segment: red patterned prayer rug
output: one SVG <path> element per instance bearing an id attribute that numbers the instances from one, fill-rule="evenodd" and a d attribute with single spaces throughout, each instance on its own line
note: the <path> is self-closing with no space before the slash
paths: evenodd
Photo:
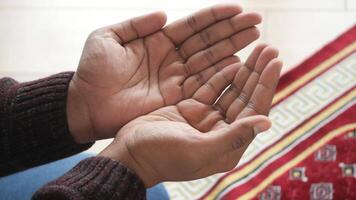
<path id="1" fill-rule="evenodd" d="M 297 199 L 327 200 L 332 199 L 340 200 L 349 199 L 356 199 L 356 25 L 295 68 L 284 75 L 281 79 L 273 104 L 273 108 L 270 116 L 274 124 L 271 131 L 260 135 L 255 139 L 259 141 L 268 140 L 274 131 L 280 133 L 280 137 L 268 145 L 237 168 L 221 177 L 217 182 L 201 199 L 255 199 L 264 200 Z"/>

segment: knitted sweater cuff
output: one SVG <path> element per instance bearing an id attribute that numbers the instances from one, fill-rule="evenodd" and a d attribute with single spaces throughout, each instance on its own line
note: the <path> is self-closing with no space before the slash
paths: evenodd
<path id="1" fill-rule="evenodd" d="M 1 140 L 3 140 L 0 146 L 0 172 L 0 176 L 59 159 L 75 154 L 88 148 L 93 144 L 88 144 L 80 145 L 76 143 L 69 132 L 67 121 L 66 110 L 67 94 L 70 81 L 74 73 L 72 72 L 61 73 L 39 80 L 17 84 L 14 84 L 4 92 L 5 98 L 3 99 L 2 112 L 3 116 L 1 122 Z"/>
<path id="2" fill-rule="evenodd" d="M 54 181 L 49 183 L 36 192 L 32 200 L 57 199 L 75 199 L 79 200 L 90 199 L 98 199 L 102 200 L 117 199 L 133 199 L 138 200 L 146 198 L 146 191 L 143 183 L 135 173 L 118 162 L 104 157 L 91 157 L 82 161 L 67 173 Z"/>

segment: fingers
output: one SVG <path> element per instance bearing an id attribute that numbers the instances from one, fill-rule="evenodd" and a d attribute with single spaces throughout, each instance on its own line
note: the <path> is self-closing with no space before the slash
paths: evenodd
<path id="1" fill-rule="evenodd" d="M 209 152 L 206 152 L 206 156 L 210 158 L 206 164 L 212 163 L 217 160 L 227 155 L 232 152 L 236 152 L 236 151 L 241 149 L 245 146 L 251 143 L 252 141 L 258 133 L 268 130 L 271 126 L 271 123 L 267 116 L 258 115 L 244 118 L 236 121 L 231 124 L 217 130 L 213 132 L 203 135 L 206 139 L 204 146 L 206 146 L 206 149 L 209 149 Z M 238 154 L 234 156 L 239 156 Z M 243 152 L 241 152 L 241 156 Z"/>
<path id="2" fill-rule="evenodd" d="M 236 74 L 238 65 L 236 64 L 232 64 L 220 71 L 214 75 L 195 92 L 192 98 L 202 103 L 207 104 L 213 104 L 223 91 L 231 82 L 235 75 Z"/>
<path id="3" fill-rule="evenodd" d="M 232 55 L 238 51 L 242 49 L 255 40 L 259 37 L 259 31 L 254 27 L 242 31 L 228 38 L 223 40 L 204 50 L 197 53 L 190 57 L 184 65 L 188 76 L 196 73 L 201 71 L 223 59 L 227 57 Z"/>
<path id="4" fill-rule="evenodd" d="M 155 32 L 159 30 L 165 25 L 166 21 L 166 14 L 162 12 L 155 12 L 149 14 L 133 18 L 117 24 L 112 25 L 107 28 L 109 28 L 117 35 L 116 40 L 121 44 L 123 44 L 131 41 L 138 38 L 146 36 Z"/>
<path id="5" fill-rule="evenodd" d="M 256 63 L 258 58 L 263 50 L 268 45 L 264 44 L 258 44 L 254 49 L 247 59 L 246 63 L 244 65 L 240 63 L 241 66 L 238 71 L 231 85 L 218 100 L 217 104 L 225 113 L 231 104 L 236 98 L 240 93 L 247 80 L 250 75 L 251 71 L 250 69 L 253 69 Z"/>
<path id="6" fill-rule="evenodd" d="M 269 62 L 265 69 L 262 73 L 257 85 L 247 105 L 243 111 L 237 116 L 237 120 L 238 119 L 248 116 L 255 115 L 268 115 L 270 110 L 275 91 L 277 85 L 279 80 L 280 74 L 283 64 L 281 60 L 275 58 Z"/>
<path id="7" fill-rule="evenodd" d="M 248 104 L 252 94 L 256 87 L 258 83 L 260 76 L 260 75 L 266 66 L 270 61 L 278 56 L 278 50 L 272 47 L 266 47 L 262 52 L 257 61 L 255 66 L 252 70 L 246 82 L 241 91 L 238 95 L 236 99 L 232 102 L 228 109 L 226 113 L 226 120 L 229 124 L 230 123 L 235 120 L 237 116 Z"/>
<path id="8" fill-rule="evenodd" d="M 219 41 L 227 38 L 247 28 L 252 27 L 257 24 L 261 22 L 261 16 L 256 13 L 247 13 L 245 14 L 239 14 L 232 17 L 224 20 L 212 25 L 188 38 L 181 46 L 179 49 L 180 54 L 183 58 L 185 60 L 192 55 L 197 52 L 201 50 L 209 47 Z"/>
<path id="9" fill-rule="evenodd" d="M 186 79 L 183 83 L 183 90 L 184 98 L 187 98 L 192 96 L 196 91 L 198 89 L 215 74 L 231 64 L 236 63 L 240 61 L 238 57 L 236 56 L 231 56 L 226 58 L 214 65 L 206 69 L 199 73 L 192 75 Z"/>
<path id="10" fill-rule="evenodd" d="M 189 37 L 193 35 L 203 29 L 211 25 L 216 23 L 221 20 L 228 18 L 242 12 L 242 8 L 237 5 L 230 5 L 224 4 L 226 5 L 215 5 L 215 6 L 203 9 L 187 17 L 174 22 L 166 26 L 162 31 L 176 44 L 174 45 L 179 45 Z"/>

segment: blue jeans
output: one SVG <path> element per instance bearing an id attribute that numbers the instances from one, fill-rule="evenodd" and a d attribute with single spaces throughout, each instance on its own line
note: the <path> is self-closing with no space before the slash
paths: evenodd
<path id="1" fill-rule="evenodd" d="M 34 193 L 36 191 L 42 186 L 46 183 L 57 178 L 62 175 L 76 165 L 80 161 L 93 155 L 82 153 L 77 155 L 40 166 L 33 168 L 4 177 L 0 178 L 0 200 L 29 200 Z M 165 200 L 170 199 L 167 192 L 162 184 L 160 184 L 147 190 L 147 200 Z"/>

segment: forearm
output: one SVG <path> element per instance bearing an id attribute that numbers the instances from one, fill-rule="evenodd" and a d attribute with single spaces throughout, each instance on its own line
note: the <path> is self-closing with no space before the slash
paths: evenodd
<path id="1" fill-rule="evenodd" d="M 80 145 L 75 142 L 69 131 L 66 110 L 68 87 L 73 74 L 72 72 L 67 72 L 54 75 L 47 78 L 25 83 L 18 83 L 10 79 L 1 79 L 0 84 L 1 89 L 0 104 L 0 176 L 2 176 L 55 160 L 69 156 L 89 148 L 91 144 Z"/>
<path id="2" fill-rule="evenodd" d="M 32 200 L 45 200 L 49 199 L 54 200 L 59 199 L 63 200 L 68 199 L 76 199 L 80 200 L 89 199 L 94 200 L 98 199 L 102 200 L 117 199 L 133 199 L 138 200 L 146 198 L 146 191 L 143 183 L 135 173 L 123 165 L 116 161 L 103 157 L 92 157 L 82 161 L 76 166 L 61 177 L 47 184 L 34 194 Z"/>

